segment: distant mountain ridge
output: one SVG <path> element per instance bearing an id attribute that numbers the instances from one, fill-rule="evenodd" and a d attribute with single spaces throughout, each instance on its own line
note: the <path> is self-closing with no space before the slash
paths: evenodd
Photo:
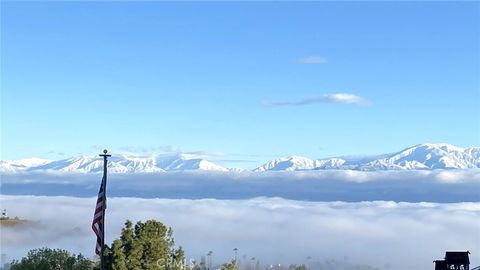
<path id="1" fill-rule="evenodd" d="M 108 166 L 109 173 L 151 173 L 173 171 L 188 171 L 192 170 L 199 171 L 228 171 L 228 169 L 206 160 L 183 154 L 142 156 L 120 154 L 113 156 L 109 159 Z M 97 156 L 78 156 L 70 158 L 56 161 L 44 160 L 38 158 L 6 161 L 0 161 L 0 172 L 8 173 L 27 172 L 40 171 L 80 173 L 96 173 L 103 172 L 103 159 Z M 31 160 L 35 162 L 28 162 Z"/>
<path id="2" fill-rule="evenodd" d="M 270 161 L 252 171 L 254 172 L 283 171 L 345 170 L 375 171 L 384 170 L 423 170 L 446 169 L 469 169 L 480 168 L 480 147 L 463 148 L 444 143 L 438 144 L 426 143 L 410 147 L 395 153 L 360 158 L 350 157 L 337 157 L 325 159 L 311 159 L 299 156 L 284 157 Z M 142 156 L 123 154 L 113 156 L 109 160 L 109 173 L 152 173 L 176 171 L 204 171 L 227 172 L 242 172 L 246 170 L 236 168 L 228 169 L 207 160 L 196 157 L 192 155 L 182 154 Z M 0 161 L 0 173 L 39 172 L 98 173 L 103 172 L 103 160 L 97 156 L 79 156 L 55 161 L 37 158 L 31 158 L 15 160 Z"/>
<path id="3" fill-rule="evenodd" d="M 326 170 L 325 169 L 350 170 L 372 171 L 383 170 L 423 170 L 446 169 L 465 169 L 480 168 L 480 147 L 462 148 L 443 143 L 439 144 L 426 143 L 410 147 L 395 153 L 363 158 L 342 158 L 340 157 L 314 160 L 298 156 L 286 157 L 273 160 L 255 169 L 254 172 L 278 171 Z"/>

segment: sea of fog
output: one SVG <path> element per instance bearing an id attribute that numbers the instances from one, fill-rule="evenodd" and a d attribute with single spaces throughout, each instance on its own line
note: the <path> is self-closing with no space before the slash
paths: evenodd
<path id="1" fill-rule="evenodd" d="M 472 266 L 480 265 L 480 172 L 473 171 L 366 172 L 336 171 L 321 173 L 224 174 L 208 173 L 166 173 L 162 174 L 110 175 L 108 185 L 107 242 L 113 241 L 119 234 L 125 220 L 139 220 L 156 219 L 173 228 L 176 244 L 184 247 L 188 259 L 198 259 L 213 250 L 213 265 L 224 262 L 233 257 L 233 248 L 239 248 L 238 256 L 245 270 L 255 256 L 262 267 L 281 264 L 304 263 L 315 269 L 345 270 L 356 269 L 433 269 L 433 260 L 442 258 L 446 250 L 470 250 Z M 101 175 L 41 174 L 2 175 L 0 204 L 10 215 L 29 220 L 25 225 L 1 228 L 1 252 L 9 260 L 23 256 L 31 249 L 45 246 L 66 249 L 93 258 L 95 237 L 90 227 Z"/>
<path id="2" fill-rule="evenodd" d="M 298 172 L 254 173 L 177 172 L 150 174 L 110 174 L 108 182 L 108 192 L 109 196 L 125 197 L 188 199 L 214 198 L 219 199 L 247 199 L 257 197 L 281 197 L 287 199 L 315 201 L 344 201 L 351 202 L 381 200 L 387 200 L 413 202 L 461 202 L 480 201 L 480 170 L 446 170 L 424 171 L 383 171 L 369 172 L 341 170 L 337 171 Z M 89 197 L 96 195 L 101 179 L 101 174 L 24 173 L 26 174 L 1 174 L 1 194 L 14 195 L 35 195 Z"/>

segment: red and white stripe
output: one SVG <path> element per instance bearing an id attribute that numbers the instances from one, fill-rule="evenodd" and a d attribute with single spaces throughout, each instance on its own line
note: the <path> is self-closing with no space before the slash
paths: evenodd
<path id="1" fill-rule="evenodd" d="M 104 220 L 104 216 L 106 207 L 106 198 L 104 190 L 105 182 L 105 176 L 104 178 L 103 176 L 102 181 L 98 195 L 95 212 L 94 215 L 92 225 L 92 229 L 97 237 L 97 241 L 95 251 L 96 254 L 99 255 L 101 254 L 102 247 L 104 243 L 104 234 L 103 232 L 104 228 L 103 224 Z"/>

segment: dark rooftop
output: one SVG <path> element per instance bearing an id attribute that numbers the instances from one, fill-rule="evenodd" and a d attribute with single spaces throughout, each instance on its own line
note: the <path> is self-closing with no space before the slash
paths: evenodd
<path id="1" fill-rule="evenodd" d="M 470 264 L 469 257 L 470 252 L 468 251 L 447 251 L 445 254 L 445 259 L 446 263 L 450 265 L 453 264 Z"/>
<path id="2" fill-rule="evenodd" d="M 447 269 L 446 261 L 444 260 L 436 260 L 435 262 L 434 260 L 435 266 L 435 270 L 443 270 Z"/>

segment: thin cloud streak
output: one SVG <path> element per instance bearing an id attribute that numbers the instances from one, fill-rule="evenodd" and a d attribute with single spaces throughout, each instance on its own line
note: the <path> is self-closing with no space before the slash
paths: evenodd
<path id="1" fill-rule="evenodd" d="M 308 97 L 300 100 L 294 101 L 287 101 L 265 102 L 263 106 L 272 107 L 295 106 L 301 106 L 324 103 L 329 104 L 338 104 L 357 105 L 364 106 L 372 104 L 370 101 L 360 96 L 348 93 L 332 93 L 313 97 Z"/>
<path id="2" fill-rule="evenodd" d="M 256 163 L 259 161 L 255 160 L 241 159 L 215 159 L 211 161 L 216 162 L 224 162 L 241 163 Z"/>
<path id="3" fill-rule="evenodd" d="M 175 145 L 168 145 L 164 146 L 148 146 L 144 147 L 134 146 L 123 146 L 118 149 L 124 152 L 124 153 L 134 155 L 138 155 L 138 153 L 154 155 L 180 155 L 182 154 L 191 156 L 195 158 L 202 158 L 221 157 L 226 155 L 223 152 L 207 151 L 200 150 L 196 151 L 185 151 L 181 148 Z"/>
<path id="4" fill-rule="evenodd" d="M 328 62 L 328 61 L 325 57 L 317 56 L 310 56 L 302 58 L 301 58 L 297 60 L 297 63 L 300 64 L 323 64 Z"/>

